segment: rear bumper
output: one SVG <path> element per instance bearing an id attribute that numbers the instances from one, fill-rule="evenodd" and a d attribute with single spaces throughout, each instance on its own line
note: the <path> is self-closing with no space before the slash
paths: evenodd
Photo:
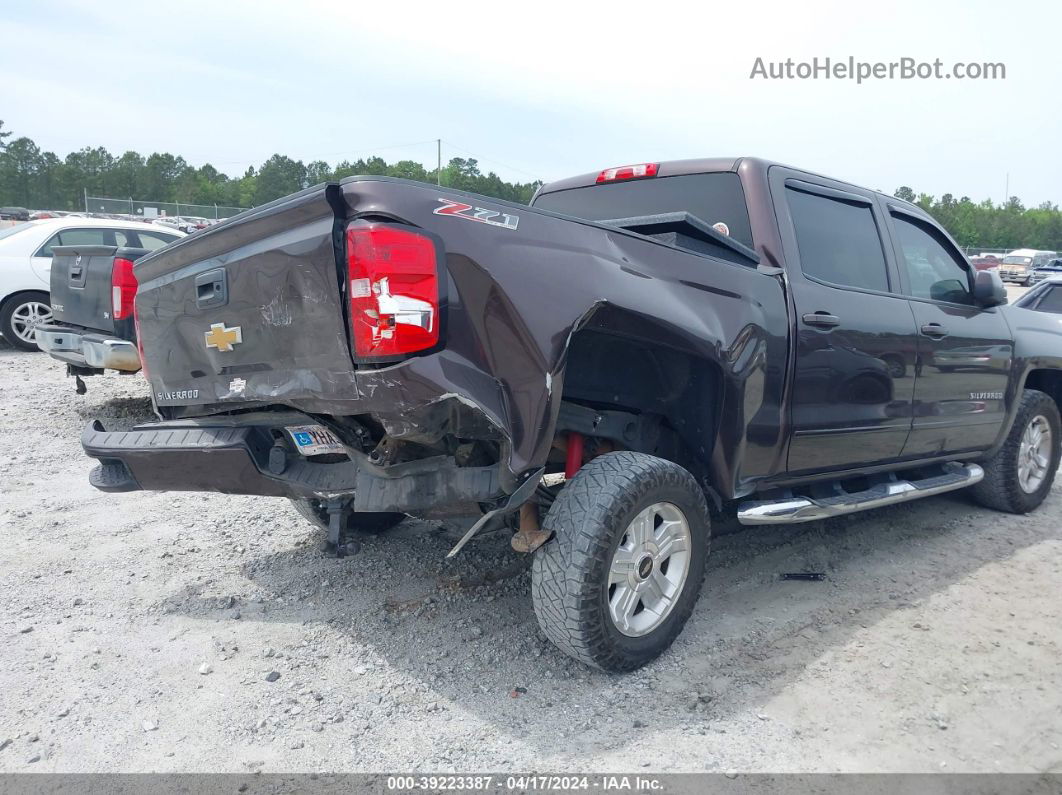
<path id="1" fill-rule="evenodd" d="M 58 360 L 81 367 L 118 370 L 128 372 L 136 372 L 142 368 L 135 343 L 87 330 L 55 325 L 46 325 L 38 328 L 36 332 L 36 339 L 39 348 Z"/>
<path id="2" fill-rule="evenodd" d="M 129 431 L 106 432 L 97 420 L 84 430 L 81 441 L 86 454 L 100 461 L 90 474 L 90 484 L 105 492 L 122 492 L 139 490 L 192 491 L 287 497 L 354 498 L 355 511 L 395 511 L 424 516 L 458 515 L 479 513 L 478 504 L 505 496 L 499 484 L 499 467 L 458 467 L 452 458 L 441 456 L 384 467 L 373 466 L 362 453 L 350 449 L 348 460 L 312 460 L 301 456 L 288 442 L 285 428 L 315 423 L 314 419 L 300 413 L 262 413 L 210 420 L 184 420 L 146 424 Z"/>

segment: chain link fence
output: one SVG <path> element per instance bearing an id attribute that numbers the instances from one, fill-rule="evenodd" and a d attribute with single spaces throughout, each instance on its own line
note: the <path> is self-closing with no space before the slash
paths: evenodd
<path id="1" fill-rule="evenodd" d="M 965 246 L 964 253 L 969 257 L 975 257 L 989 255 L 995 256 L 1000 259 L 1015 248 L 1007 248 L 1001 249 L 997 248 L 973 246 Z"/>
<path id="2" fill-rule="evenodd" d="M 132 216 L 138 218 L 179 217 L 204 218 L 210 220 L 219 220 L 233 216 L 249 208 L 232 207 L 219 205 L 207 205 L 141 200 L 130 198 L 100 197 L 90 196 L 85 193 L 85 212 L 94 214 Z"/>

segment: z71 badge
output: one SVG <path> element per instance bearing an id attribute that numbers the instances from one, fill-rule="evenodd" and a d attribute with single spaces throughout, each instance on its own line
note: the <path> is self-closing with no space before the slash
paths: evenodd
<path id="1" fill-rule="evenodd" d="M 468 220 L 487 224 L 513 230 L 518 228 L 519 216 L 472 206 L 474 205 L 438 198 L 444 205 L 433 210 L 434 214 L 453 216 Z"/>

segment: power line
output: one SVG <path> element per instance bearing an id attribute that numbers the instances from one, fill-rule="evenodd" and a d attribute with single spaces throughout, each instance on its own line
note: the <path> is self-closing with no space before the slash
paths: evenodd
<path id="1" fill-rule="evenodd" d="M 533 178 L 540 181 L 545 182 L 543 178 L 538 175 L 510 165 L 496 159 L 479 155 L 476 153 L 454 144 L 450 141 L 443 141 L 450 147 L 483 161 L 504 167 L 505 168 Z"/>

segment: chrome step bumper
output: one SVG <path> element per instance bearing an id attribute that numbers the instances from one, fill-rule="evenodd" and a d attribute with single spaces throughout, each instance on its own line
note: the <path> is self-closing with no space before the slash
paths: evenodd
<path id="1" fill-rule="evenodd" d="M 36 332 L 36 341 L 39 348 L 53 357 L 69 364 L 100 369 L 110 369 L 132 372 L 140 371 L 141 367 L 137 346 L 133 342 L 94 332 L 54 325 L 39 326 Z"/>
<path id="2" fill-rule="evenodd" d="M 950 463 L 945 465 L 945 473 L 920 480 L 896 480 L 876 485 L 864 491 L 843 493 L 823 498 L 797 496 L 771 501 L 744 502 L 738 506 L 738 519 L 742 525 L 782 524 L 807 522 L 882 507 L 959 489 L 975 484 L 984 477 L 983 469 L 975 464 Z"/>

